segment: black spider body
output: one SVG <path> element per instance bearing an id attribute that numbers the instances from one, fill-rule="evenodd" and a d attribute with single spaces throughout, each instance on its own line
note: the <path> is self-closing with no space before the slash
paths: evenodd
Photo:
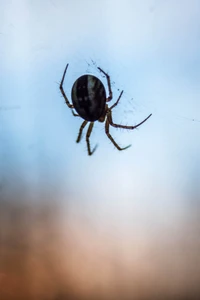
<path id="1" fill-rule="evenodd" d="M 101 116 L 105 110 L 106 100 L 106 92 L 103 84 L 97 77 L 90 75 L 83 75 L 76 80 L 72 88 L 71 95 L 73 105 L 78 114 L 84 119 L 91 122 L 98 120 Z"/>
<path id="2" fill-rule="evenodd" d="M 112 109 L 117 106 L 122 95 L 123 91 L 122 90 L 117 100 L 112 106 L 108 107 L 108 102 L 112 101 L 112 91 L 111 87 L 110 76 L 99 67 L 98 66 L 98 70 L 106 77 L 108 88 L 109 95 L 110 96 L 106 97 L 106 92 L 103 83 L 96 77 L 92 75 L 84 75 L 78 78 L 73 85 L 71 92 L 72 104 L 70 102 L 64 91 L 63 86 L 64 81 L 67 69 L 69 68 L 67 63 L 60 84 L 60 90 L 65 100 L 66 105 L 70 108 L 74 116 L 80 117 L 84 120 L 79 130 L 79 133 L 76 142 L 79 143 L 81 139 L 83 131 L 89 121 L 89 126 L 86 135 L 86 141 L 87 145 L 88 155 L 92 155 L 96 149 L 97 145 L 92 151 L 91 149 L 89 140 L 93 127 L 95 121 L 105 122 L 105 132 L 108 137 L 115 147 L 119 150 L 125 150 L 131 146 L 121 147 L 115 142 L 109 131 L 110 126 L 117 128 L 121 128 L 133 130 L 141 125 L 149 119 L 152 114 L 151 114 L 141 122 L 133 126 L 122 125 L 114 123 L 112 117 Z M 74 113 L 73 109 L 75 109 L 78 114 Z"/>

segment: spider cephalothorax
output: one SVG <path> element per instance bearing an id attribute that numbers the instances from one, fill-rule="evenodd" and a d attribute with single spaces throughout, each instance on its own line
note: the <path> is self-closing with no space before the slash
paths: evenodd
<path id="1" fill-rule="evenodd" d="M 106 77 L 108 86 L 109 95 L 106 99 L 106 92 L 103 83 L 96 77 L 92 75 L 84 75 L 78 78 L 73 85 L 71 93 L 72 103 L 71 105 L 63 89 L 63 84 L 65 76 L 68 67 L 68 63 L 65 69 L 63 75 L 60 85 L 60 89 L 65 101 L 69 108 L 73 109 L 74 108 L 78 114 L 75 114 L 73 110 L 72 110 L 73 116 L 78 116 L 84 119 L 84 121 L 81 126 L 79 132 L 77 139 L 77 143 L 81 141 L 82 132 L 87 123 L 90 122 L 88 130 L 86 136 L 87 147 L 89 155 L 92 155 L 96 149 L 96 147 L 91 151 L 89 139 L 93 126 L 95 121 L 104 122 L 105 120 L 105 131 L 108 137 L 114 145 L 118 150 L 124 150 L 130 147 L 131 145 L 122 148 L 116 143 L 112 137 L 109 132 L 109 127 L 110 125 L 117 128 L 134 129 L 144 123 L 152 114 L 151 113 L 148 117 L 138 124 L 134 126 L 121 125 L 113 123 L 112 118 L 112 110 L 118 103 L 123 93 L 123 90 L 120 94 L 116 102 L 109 108 L 107 104 L 112 98 L 112 93 L 110 79 L 109 75 L 103 71 L 100 67 L 98 67 L 99 71 L 103 73 Z"/>

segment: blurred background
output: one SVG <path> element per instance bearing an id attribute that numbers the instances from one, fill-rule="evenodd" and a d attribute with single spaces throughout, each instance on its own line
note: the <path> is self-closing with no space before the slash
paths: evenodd
<path id="1" fill-rule="evenodd" d="M 88 300 L 127 299 L 145 300 L 154 299 L 200 299 L 200 100 L 200 0 L 53 0 L 16 0 L 0 0 L 0 300 L 24 299 L 45 300 L 84 299 Z M 120 102 L 113 112 L 113 119 L 116 123 L 134 125 L 152 113 L 152 117 L 135 131 L 111 129 L 111 134 L 120 146 L 133 145 L 129 149 L 119 152 L 105 135 L 105 124 L 96 122 L 90 139 L 92 148 L 98 143 L 97 151 L 89 158 L 84 135 L 80 145 L 75 142 L 83 119 L 73 117 L 58 89 L 66 63 L 70 63 L 63 86 L 70 100 L 72 85 L 77 78 L 86 73 L 95 75 L 107 86 L 106 80 L 98 70 L 98 66 L 110 74 L 113 92 L 113 104 L 121 90 L 125 90 Z"/>

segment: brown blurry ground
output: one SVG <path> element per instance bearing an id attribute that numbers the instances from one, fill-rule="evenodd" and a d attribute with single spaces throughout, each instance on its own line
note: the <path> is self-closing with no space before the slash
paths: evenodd
<path id="1" fill-rule="evenodd" d="M 200 299 L 200 250 L 199 221 L 195 219 L 175 231 L 158 236 L 142 236 L 133 230 L 132 234 L 127 235 L 112 233 L 112 230 L 100 231 L 87 220 L 83 218 L 78 218 L 69 213 L 62 211 L 62 206 L 59 202 L 48 199 L 34 202 L 22 200 L 20 198 L 8 199 L 2 197 L 0 204 L 0 300 L 31 300 L 96 299 L 134 299 L 138 300 L 159 299 Z"/>

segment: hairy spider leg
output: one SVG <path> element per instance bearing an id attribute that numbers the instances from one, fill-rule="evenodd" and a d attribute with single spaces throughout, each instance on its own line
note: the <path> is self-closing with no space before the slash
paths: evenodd
<path id="1" fill-rule="evenodd" d="M 87 145 L 88 155 L 92 155 L 95 151 L 97 147 L 97 144 L 92 151 L 91 151 L 89 139 L 90 136 L 93 128 L 94 122 L 90 122 L 90 123 L 89 127 L 87 131 L 86 138 Z"/>
<path id="2" fill-rule="evenodd" d="M 82 124 L 79 130 L 79 132 L 76 142 L 79 143 L 81 139 L 83 130 L 86 125 L 87 125 L 88 121 L 85 120 Z"/>
<path id="3" fill-rule="evenodd" d="M 132 129 L 130 130 L 132 130 L 138 127 L 148 120 L 151 116 L 153 114 L 151 114 L 141 122 L 133 126 L 121 125 L 113 123 L 111 110 L 108 110 L 107 117 L 107 118 L 109 121 L 110 125 L 116 128 Z"/>
<path id="4" fill-rule="evenodd" d="M 131 129 L 133 130 L 134 129 L 138 127 L 142 124 L 147 121 L 147 119 L 152 115 L 151 113 L 148 117 L 138 124 L 134 125 L 136 126 L 131 126 L 121 125 L 113 123 L 112 117 L 112 113 L 110 109 L 109 109 L 107 113 L 107 115 L 105 127 L 105 131 L 108 137 L 114 145 L 118 150 L 124 150 L 130 147 L 132 145 L 129 145 L 125 147 L 121 148 L 114 140 L 110 134 L 109 131 L 109 125 L 110 125 L 116 128 Z M 116 106 L 120 98 L 120 96 L 117 101 L 114 105 L 115 106 Z M 122 92 L 120 95 L 121 96 Z"/>
<path id="5" fill-rule="evenodd" d="M 63 89 L 63 85 L 67 69 L 69 64 L 67 64 L 63 74 L 62 79 L 60 85 L 60 89 L 63 96 L 68 107 L 72 109 L 73 108 L 75 107 L 71 104 L 70 103 L 66 95 L 65 94 L 64 90 Z"/>
<path id="6" fill-rule="evenodd" d="M 72 111 L 71 109 L 73 116 L 78 117 L 80 117 L 78 114 L 74 113 L 73 109 Z"/>
<path id="7" fill-rule="evenodd" d="M 78 114 L 74 113 L 74 111 L 72 110 L 74 107 L 72 103 L 71 105 L 64 91 L 63 86 L 64 81 L 67 69 L 68 69 L 69 64 L 67 64 L 64 71 L 61 81 L 60 86 L 60 90 L 63 96 L 68 107 L 71 109 L 73 116 L 79 116 Z"/>
<path id="8" fill-rule="evenodd" d="M 130 147 L 132 145 L 129 145 L 125 147 L 122 148 L 120 147 L 119 146 L 115 141 L 109 132 L 109 127 L 110 125 L 108 117 L 106 120 L 105 127 L 105 132 L 108 137 L 116 148 L 121 151 L 122 150 L 124 150 Z"/>
<path id="9" fill-rule="evenodd" d="M 110 76 L 99 67 L 98 68 L 100 71 L 101 72 L 106 76 L 108 87 L 109 92 L 109 96 L 106 100 L 107 103 L 109 101 L 112 100 L 112 96 L 113 96 L 111 88 L 110 77 Z"/>
<path id="10" fill-rule="evenodd" d="M 111 110 L 116 106 L 117 106 L 121 97 L 123 93 L 123 92 L 122 90 L 117 100 L 109 109 L 110 110 Z"/>

